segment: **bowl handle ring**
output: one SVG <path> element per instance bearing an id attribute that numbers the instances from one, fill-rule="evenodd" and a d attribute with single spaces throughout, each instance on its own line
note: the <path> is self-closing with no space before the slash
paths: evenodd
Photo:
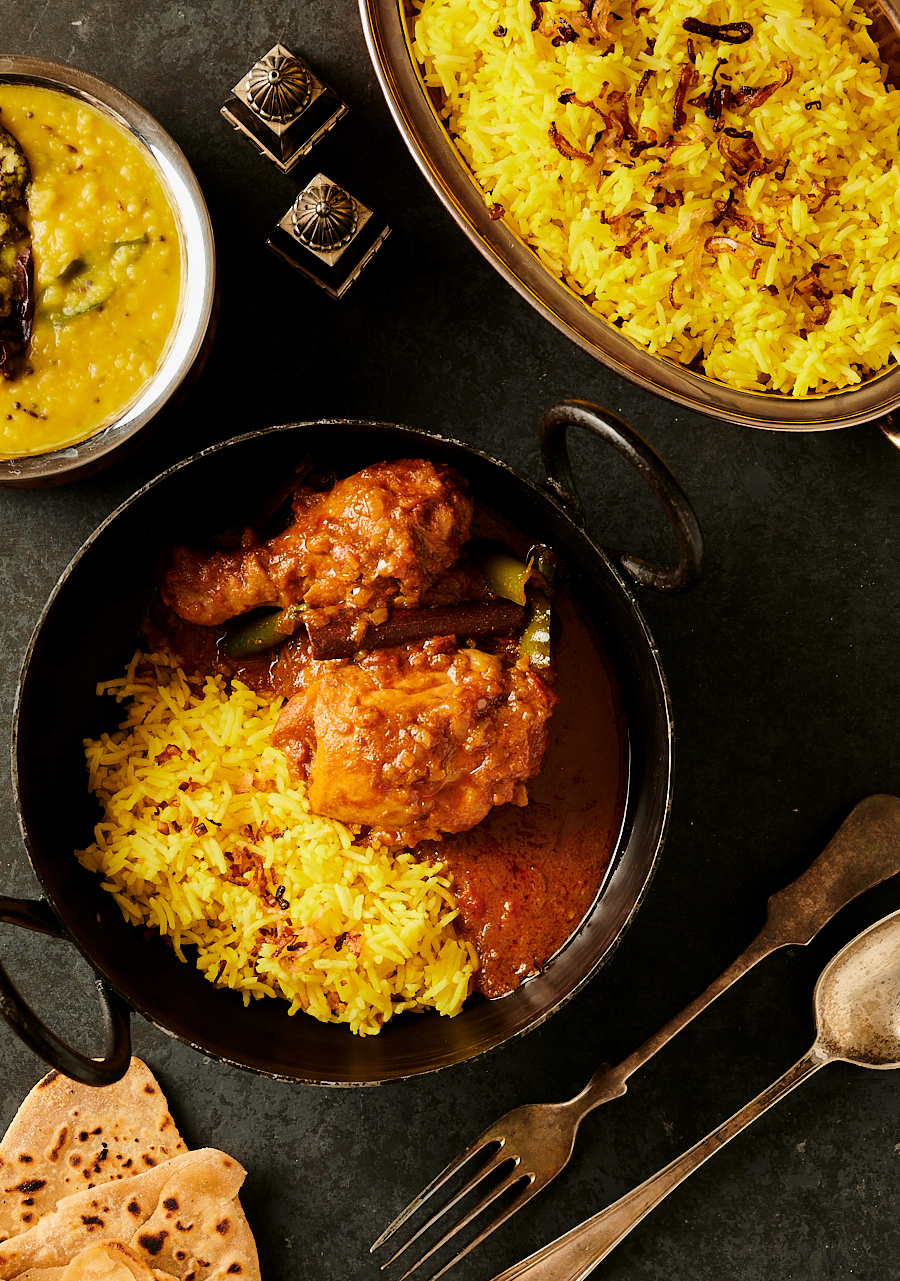
<path id="1" fill-rule="evenodd" d="M 549 488 L 580 527 L 584 529 L 586 517 L 572 472 L 567 443 L 567 431 L 570 426 L 577 426 L 614 446 L 634 467 L 655 493 L 673 528 L 679 547 L 679 565 L 673 569 L 651 563 L 639 557 L 619 552 L 608 552 L 632 582 L 669 594 L 682 592 L 694 586 L 700 577 L 703 551 L 702 533 L 690 502 L 668 467 L 643 438 L 619 418 L 595 405 L 577 400 L 566 400 L 551 406 L 543 415 L 540 425 L 540 446 Z"/>
<path id="2" fill-rule="evenodd" d="M 0 964 L 0 1015 L 30 1049 L 53 1068 L 71 1079 L 89 1086 L 106 1086 L 120 1080 L 128 1070 L 131 1057 L 130 1009 L 100 976 L 95 979 L 103 1026 L 104 1056 L 96 1060 L 83 1055 L 58 1038 L 24 1001 Z M 26 900 L 0 896 L 0 920 L 58 938 L 67 937 L 48 904 L 43 900 Z"/>

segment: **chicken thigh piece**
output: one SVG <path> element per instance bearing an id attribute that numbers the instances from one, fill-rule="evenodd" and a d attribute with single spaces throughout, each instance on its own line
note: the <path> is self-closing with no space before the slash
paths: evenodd
<path id="1" fill-rule="evenodd" d="M 311 608 L 346 606 L 369 613 L 391 605 L 413 606 L 428 587 L 456 561 L 471 531 L 472 505 L 456 472 L 425 460 L 400 460 L 375 464 L 335 484 L 328 493 L 299 489 L 293 504 L 294 521 L 280 536 L 258 543 L 250 530 L 241 550 L 210 553 L 182 546 L 173 548 L 164 567 L 160 588 L 163 601 L 184 620 L 213 627 L 261 605 L 288 606 L 303 602 Z"/>
<path id="2" fill-rule="evenodd" d="M 546 745 L 547 721 L 557 700 L 551 689 L 526 666 L 505 666 L 500 657 L 472 648 L 460 648 L 452 636 L 360 655 L 353 663 L 331 662 L 309 664 L 301 689 L 286 703 L 272 737 L 272 744 L 284 750 L 295 773 L 307 778 L 311 810 L 347 822 L 371 826 L 372 839 L 411 846 L 446 832 L 468 831 L 497 804 L 527 805 L 525 781 L 538 772 Z"/>

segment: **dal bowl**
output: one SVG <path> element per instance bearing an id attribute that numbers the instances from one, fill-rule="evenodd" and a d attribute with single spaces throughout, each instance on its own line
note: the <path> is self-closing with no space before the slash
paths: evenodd
<path id="1" fill-rule="evenodd" d="M 386 423 L 327 421 L 271 428 L 213 447 L 162 474 L 115 511 L 87 542 L 59 582 L 36 629 L 23 669 L 15 712 L 13 764 L 19 818 L 29 855 L 46 897 L 38 903 L 3 900 L 0 919 L 68 937 L 96 970 L 112 1042 L 102 1063 L 87 1059 L 61 1045 L 23 1004 L 9 978 L 0 970 L 0 1011 L 34 1050 L 71 1076 L 104 1085 L 128 1066 L 128 1008 L 209 1056 L 276 1078 L 335 1085 L 370 1084 L 430 1072 L 474 1058 L 538 1026 L 582 987 L 611 953 L 644 897 L 663 843 L 670 811 L 673 733 L 669 695 L 656 650 L 629 587 L 639 580 L 666 593 L 690 585 L 700 568 L 701 538 L 687 500 L 662 462 L 623 424 L 591 406 L 567 402 L 546 414 L 543 431 L 548 483 L 538 486 L 474 448 Z M 245 1006 L 236 990 L 212 986 L 192 964 L 182 962 L 160 937 L 126 923 L 115 901 L 74 856 L 92 840 L 98 809 L 88 792 L 83 739 L 114 730 L 123 710 L 95 693 L 97 683 L 119 676 L 132 655 L 152 592 L 162 540 L 194 544 L 244 518 L 307 454 L 345 476 L 372 462 L 413 457 L 451 465 L 469 482 L 474 500 L 559 553 L 570 598 L 592 631 L 621 692 L 622 718 L 627 729 L 627 786 L 612 858 L 601 891 L 570 938 L 537 974 L 498 1000 L 475 1000 L 454 1018 L 407 1013 L 390 1018 L 378 1036 L 355 1037 L 347 1027 L 288 1013 L 288 1002 L 267 997 Z M 662 570 L 628 557 L 613 560 L 589 539 L 568 464 L 565 433 L 572 425 L 594 433 L 625 453 L 652 485 L 680 541 L 681 559 L 676 571 Z M 568 806 L 571 794 L 568 774 L 553 783 Z M 586 776 L 586 822 L 598 809 Z"/>
<path id="2" fill-rule="evenodd" d="M 30 231 L 33 321 L 30 343 L 5 367 L 13 376 L 0 379 L 0 485 L 39 486 L 73 480 L 111 462 L 200 370 L 213 333 L 215 286 L 214 240 L 203 195 L 184 155 L 164 129 L 136 102 L 96 77 L 66 66 L 27 57 L 0 56 L 0 126 L 17 142 L 28 163 L 27 209 L 9 204 L 0 212 L 17 255 L 16 268 L 28 257 L 19 231 Z"/>

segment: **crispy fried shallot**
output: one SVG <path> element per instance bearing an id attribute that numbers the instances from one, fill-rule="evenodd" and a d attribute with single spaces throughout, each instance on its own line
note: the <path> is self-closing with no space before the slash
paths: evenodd
<path id="1" fill-rule="evenodd" d="M 701 35 L 713 40 L 719 40 L 734 44 L 746 43 L 753 36 L 753 26 L 747 22 L 737 22 L 714 25 L 689 17 L 682 22 L 683 29 L 692 34 Z"/>
<path id="2" fill-rule="evenodd" d="M 704 244 L 704 251 L 717 256 L 722 253 L 729 253 L 738 258 L 747 261 L 757 258 L 751 246 L 742 243 L 730 236 L 718 234 L 707 238 Z"/>
<path id="3" fill-rule="evenodd" d="M 535 16 L 530 29 L 533 31 L 537 30 L 543 19 L 543 10 L 541 0 L 530 0 L 530 5 Z"/>
<path id="4" fill-rule="evenodd" d="M 667 251 L 678 253 L 693 239 L 701 224 L 708 219 L 707 207 L 702 205 L 694 208 L 687 212 L 682 212 L 675 230 L 670 234 L 665 243 Z"/>
<path id="5" fill-rule="evenodd" d="M 652 228 L 649 224 L 645 224 L 634 233 L 627 243 L 617 246 L 617 250 L 623 254 L 626 258 L 630 258 L 632 249 L 647 235 L 652 233 Z"/>
<path id="6" fill-rule="evenodd" d="M 613 131 L 613 137 L 609 140 L 613 145 L 617 145 L 623 141 L 637 141 L 637 131 L 630 118 L 628 106 L 628 98 L 626 93 L 616 90 L 609 93 L 607 97 L 607 104 L 610 109 L 609 113 L 602 113 L 608 128 Z"/>
<path id="7" fill-rule="evenodd" d="M 598 39 L 603 39 L 607 41 L 614 41 L 615 37 L 613 32 L 609 28 L 608 23 L 611 7 L 611 0 L 583 0 L 584 13 L 587 23 L 594 36 Z"/>
<path id="8" fill-rule="evenodd" d="M 818 196 L 818 203 L 814 204 L 808 204 L 808 209 L 810 213 L 817 213 L 823 206 L 826 199 L 830 196 L 834 196 L 839 194 L 836 189 L 831 189 L 819 183 L 813 178 L 811 182 L 813 190 Z"/>
<path id="9" fill-rule="evenodd" d="M 578 40 L 578 34 L 570 24 L 566 20 L 561 18 L 557 24 L 557 34 L 551 39 L 551 46 L 558 47 L 567 43 L 572 43 Z"/>
<path id="10" fill-rule="evenodd" d="M 826 289 L 819 280 L 818 273 L 822 266 L 819 262 L 806 275 L 794 282 L 793 288 L 795 293 L 800 295 L 810 308 L 812 323 L 816 325 L 824 325 L 827 321 L 831 312 L 830 300 L 832 296 L 832 292 Z"/>
<path id="11" fill-rule="evenodd" d="M 768 162 L 764 160 L 751 136 L 734 139 L 724 134 L 720 134 L 718 140 L 719 151 L 739 178 L 747 176 L 747 184 L 751 180 L 747 175 L 757 175 L 766 172 Z"/>
<path id="12" fill-rule="evenodd" d="M 591 155 L 577 149 L 559 134 L 556 125 L 552 122 L 548 130 L 548 135 L 555 148 L 565 157 L 571 159 L 580 159 L 590 166 L 595 161 Z"/>
<path id="13" fill-rule="evenodd" d="M 681 70 L 675 96 L 675 101 L 673 121 L 673 127 L 676 133 L 686 122 L 686 115 L 684 109 L 685 102 L 687 95 L 699 80 L 699 74 L 691 65 L 685 65 Z"/>
<path id="14" fill-rule="evenodd" d="M 768 85 L 754 88 L 744 87 L 736 91 L 732 91 L 728 106 L 754 108 L 761 105 L 778 90 L 786 86 L 792 79 L 794 70 L 793 65 L 787 61 L 779 62 L 780 80 Z"/>
<path id="15" fill-rule="evenodd" d="M 756 244 L 767 247 L 776 247 L 775 242 L 766 238 L 765 228 L 759 221 L 752 224 L 751 238 Z"/>

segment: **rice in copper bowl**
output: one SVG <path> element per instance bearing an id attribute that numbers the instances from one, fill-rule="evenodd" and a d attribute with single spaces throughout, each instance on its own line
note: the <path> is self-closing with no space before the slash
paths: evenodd
<path id="1" fill-rule="evenodd" d="M 415 18 L 413 51 L 459 151 L 483 190 L 487 205 L 593 310 L 643 348 L 734 388 L 804 397 L 852 387 L 900 359 L 900 168 L 898 164 L 899 92 L 889 87 L 864 13 L 855 4 L 821 0 L 705 4 L 696 0 L 633 0 L 610 12 L 610 0 L 508 0 L 420 0 Z"/>

